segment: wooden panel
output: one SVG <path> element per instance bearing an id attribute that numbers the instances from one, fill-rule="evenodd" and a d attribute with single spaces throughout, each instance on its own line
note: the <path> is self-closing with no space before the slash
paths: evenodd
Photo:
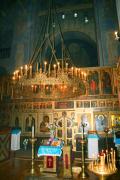
<path id="1" fill-rule="evenodd" d="M 4 161 L 10 158 L 10 133 L 9 132 L 11 131 L 6 130 L 5 131 L 1 131 L 0 134 L 0 162 Z"/>

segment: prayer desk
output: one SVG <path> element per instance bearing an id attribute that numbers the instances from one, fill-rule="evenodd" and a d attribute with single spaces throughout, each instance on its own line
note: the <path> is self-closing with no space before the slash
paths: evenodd
<path id="1" fill-rule="evenodd" d="M 60 157 L 62 153 L 61 147 L 59 146 L 40 146 L 38 150 L 38 157 L 43 156 L 44 156 L 44 171 L 49 172 L 56 172 L 57 163 L 57 159 L 59 159 L 56 157 Z"/>

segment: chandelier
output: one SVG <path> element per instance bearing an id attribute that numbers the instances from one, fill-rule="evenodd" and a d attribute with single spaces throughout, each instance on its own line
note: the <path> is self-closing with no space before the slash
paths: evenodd
<path id="1" fill-rule="evenodd" d="M 49 0 L 49 8 L 48 13 L 46 16 L 45 22 L 43 26 L 44 31 L 40 34 L 40 40 L 39 38 L 33 54 L 28 63 L 28 64 L 25 65 L 18 68 L 14 71 L 12 79 L 13 81 L 13 90 L 12 94 L 13 98 L 28 98 L 28 97 L 53 99 L 57 98 L 65 98 L 78 96 L 80 91 L 80 85 L 81 81 L 86 83 L 86 71 L 80 68 L 74 66 L 71 59 L 69 51 L 65 45 L 64 38 L 62 31 L 55 4 L 53 0 Z M 62 53 L 60 59 L 57 54 L 56 45 L 56 36 L 59 34 L 60 39 L 61 43 L 61 48 L 58 50 Z"/>

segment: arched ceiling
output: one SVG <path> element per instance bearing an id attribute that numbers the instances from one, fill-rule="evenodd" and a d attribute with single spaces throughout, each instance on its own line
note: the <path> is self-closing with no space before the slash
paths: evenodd
<path id="1" fill-rule="evenodd" d="M 96 42 L 95 42 L 91 39 L 85 34 L 77 31 L 72 31 L 68 32 L 64 32 L 63 36 L 64 38 L 64 44 L 68 51 L 68 53 L 70 56 L 73 64 L 78 67 L 93 67 L 98 66 L 97 47 Z M 59 34 L 56 38 L 56 43 L 55 41 L 56 47 L 56 54 L 58 59 L 61 58 L 62 51 L 61 48 L 61 38 Z M 50 58 L 50 49 L 47 51 L 48 55 L 47 54 L 49 60 Z"/>

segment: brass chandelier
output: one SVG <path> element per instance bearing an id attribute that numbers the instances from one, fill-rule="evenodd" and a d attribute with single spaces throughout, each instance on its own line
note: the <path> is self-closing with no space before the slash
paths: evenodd
<path id="1" fill-rule="evenodd" d="M 29 63 L 21 67 L 14 71 L 12 79 L 13 80 L 13 84 L 12 97 L 15 98 L 29 98 L 29 97 L 45 99 L 44 98 L 50 99 L 67 98 L 71 98 L 79 95 L 80 89 L 80 82 L 86 82 L 87 75 L 86 71 L 80 68 L 74 66 L 70 57 L 69 51 L 65 45 L 64 38 L 56 9 L 56 8 L 55 4 L 53 0 L 49 0 L 49 8 L 48 13 L 46 16 L 46 20 L 43 26 L 44 31 L 43 31 L 41 36 L 36 45 L 35 50 L 30 60 L 29 59 Z M 56 36 L 59 34 L 61 42 L 61 58 L 57 58 L 56 41 Z"/>

